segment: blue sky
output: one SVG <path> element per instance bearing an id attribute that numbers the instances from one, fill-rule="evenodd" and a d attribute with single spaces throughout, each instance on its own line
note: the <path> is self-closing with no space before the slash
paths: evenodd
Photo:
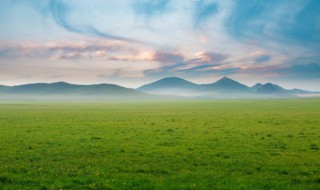
<path id="1" fill-rule="evenodd" d="M 127 0 L 115 1 L 93 0 L 89 1 L 73 0 L 1 0 L 0 8 L 0 83 L 11 85 L 35 82 L 47 82 L 64 81 L 83 84 L 100 83 L 114 83 L 128 87 L 135 87 L 164 77 L 175 76 L 184 78 L 197 83 L 210 83 L 226 75 L 250 86 L 258 82 L 273 82 L 288 88 L 301 88 L 309 90 L 320 90 L 320 0 L 189 0 Z"/>

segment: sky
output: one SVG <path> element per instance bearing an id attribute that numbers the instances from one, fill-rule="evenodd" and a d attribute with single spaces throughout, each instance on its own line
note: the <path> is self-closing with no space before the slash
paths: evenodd
<path id="1" fill-rule="evenodd" d="M 263 83 L 270 82 L 278 84 L 288 89 L 297 88 L 320 91 L 320 0 L 174 0 L 20 0 L 0 0 L 0 84 L 13 85 L 41 82 L 52 82 L 63 81 L 78 84 L 111 83 L 133 88 L 166 77 L 180 77 L 196 83 L 211 83 L 224 76 L 229 77 L 250 86 L 258 82 Z"/>

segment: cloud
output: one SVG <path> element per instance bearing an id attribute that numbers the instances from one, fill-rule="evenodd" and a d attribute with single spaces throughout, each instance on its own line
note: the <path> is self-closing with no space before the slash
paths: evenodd
<path id="1" fill-rule="evenodd" d="M 316 63 L 314 63 L 300 64 L 288 66 L 287 67 L 276 70 L 276 72 L 280 74 L 281 76 L 286 77 L 295 78 L 299 80 L 304 79 L 320 79 L 320 62 Z"/>
<path id="2" fill-rule="evenodd" d="M 225 54 L 214 52 L 199 52 L 194 55 L 185 55 L 181 53 L 169 53 L 157 52 L 157 53 L 154 60 L 165 63 L 172 63 L 168 65 L 167 64 L 163 64 L 163 68 L 162 69 L 166 71 L 182 71 L 187 72 L 198 71 L 201 69 L 209 67 L 216 66 L 221 64 L 228 59 L 229 56 Z M 191 60 L 186 58 L 191 57 Z"/>
<path id="3" fill-rule="evenodd" d="M 31 6 L 41 14 L 45 16 L 50 12 L 49 9 L 49 1 L 51 0 L 40 0 L 42 1 L 34 0 L 6 0 L 6 1 L 11 7 L 17 4 L 24 4 L 30 6 Z"/>
<path id="4" fill-rule="evenodd" d="M 171 0 L 136 0 L 133 5 L 132 7 L 136 15 L 141 15 L 147 17 L 151 17 L 160 15 L 166 11 L 168 11 L 168 5 L 170 1 Z"/>
<path id="5" fill-rule="evenodd" d="M 0 58 L 5 59 L 25 58 L 38 59 L 46 59 L 59 61 L 60 60 L 75 60 L 83 58 L 87 59 L 94 58 L 102 58 L 111 60 L 116 61 L 138 61 L 153 60 L 153 54 L 139 46 L 135 46 L 129 43 L 123 42 L 99 40 L 99 41 L 91 40 L 93 41 L 67 42 L 54 42 L 42 44 L 36 43 L 0 43 Z"/>
<path id="6" fill-rule="evenodd" d="M 160 63 L 159 67 L 145 70 L 144 73 L 146 75 L 151 75 L 153 76 L 162 75 L 162 73 L 170 74 L 171 73 L 177 73 L 178 69 L 188 64 L 185 61 L 187 56 L 182 53 L 177 51 L 156 51 L 152 54 L 152 58 L 150 61 L 158 62 Z"/>
<path id="7" fill-rule="evenodd" d="M 154 61 L 153 56 L 154 53 L 149 51 L 136 51 L 135 53 L 133 52 L 130 54 L 127 53 L 127 54 L 120 53 L 115 55 L 109 56 L 108 59 L 114 61 L 126 61 L 130 62 L 145 61 Z"/>
<path id="8" fill-rule="evenodd" d="M 10 4 L 10 9 L 16 5 L 27 5 L 27 8 L 31 8 L 38 12 L 45 18 L 51 17 L 56 24 L 67 31 L 78 34 L 95 37 L 103 38 L 112 40 L 129 41 L 127 42 L 144 43 L 137 40 L 127 38 L 123 36 L 118 35 L 114 35 L 108 32 L 105 32 L 92 21 L 95 18 L 92 13 L 88 15 L 84 12 L 88 11 L 90 6 L 99 6 L 103 7 L 114 6 L 106 2 L 93 1 L 81 2 L 76 1 L 56 0 L 43 0 L 39 1 L 35 0 L 9 0 Z M 105 16 L 109 16 L 106 13 Z M 87 8 L 82 8 L 82 6 Z"/>
<path id="9" fill-rule="evenodd" d="M 259 56 L 254 59 L 254 63 L 262 63 L 267 62 L 273 57 L 269 55 L 261 55 Z"/>
<path id="10" fill-rule="evenodd" d="M 164 65 L 169 64 L 174 64 L 183 63 L 185 60 L 185 55 L 177 51 L 165 51 L 157 50 L 159 51 L 150 50 L 146 47 L 126 42 L 103 40 L 88 40 L 86 41 L 82 41 L 74 42 L 70 41 L 58 42 L 49 42 L 44 44 L 28 42 L 20 43 L 6 42 L 8 43 L 0 43 L 0 59 L 14 59 L 18 58 L 41 59 L 47 59 L 53 61 L 68 60 L 89 59 L 93 58 L 98 59 L 104 59 L 112 61 L 119 61 L 136 62 L 141 61 L 154 62 L 158 62 Z"/>
<path id="11" fill-rule="evenodd" d="M 212 77 L 212 75 L 220 76 L 229 75 L 235 74 L 241 70 L 241 68 L 232 66 L 224 67 L 218 67 L 220 66 L 216 64 L 198 65 L 191 65 L 184 63 L 182 64 L 176 64 L 168 66 L 163 66 L 158 68 L 145 70 L 144 72 L 146 76 L 158 77 L 173 76 L 195 77 L 197 78 L 200 76 Z"/>
<path id="12" fill-rule="evenodd" d="M 225 21 L 225 25 L 228 32 L 233 36 L 238 38 L 243 37 L 244 37 L 249 34 L 247 33 L 252 33 L 261 34 L 268 19 L 264 18 L 265 16 L 263 15 L 268 15 L 268 11 L 271 11 L 272 8 L 275 4 L 274 0 L 271 0 L 267 2 L 255 0 L 251 0 L 253 1 L 235 1 L 234 6 L 234 7 L 231 13 Z M 268 3 L 271 6 L 267 6 Z"/>
<path id="13" fill-rule="evenodd" d="M 229 57 L 229 55 L 221 53 L 213 52 L 200 52 L 196 54 L 196 61 L 201 61 L 203 63 L 222 63 L 222 62 L 227 60 Z"/>
<path id="14" fill-rule="evenodd" d="M 156 61 L 164 63 L 180 63 L 184 61 L 185 60 L 185 56 L 182 54 L 178 52 L 158 51 L 156 52 L 155 52 L 153 56 L 153 60 Z"/>
<path id="15" fill-rule="evenodd" d="M 154 55 L 158 55 L 153 59 L 161 63 L 162 63 L 159 68 L 149 70 L 145 71 L 146 75 L 153 75 L 157 76 L 162 74 L 167 75 L 169 74 L 174 76 L 185 75 L 196 75 L 210 73 L 217 73 L 220 71 L 224 74 L 228 72 L 231 73 L 234 69 L 229 68 L 229 65 L 223 63 L 229 58 L 229 55 L 216 52 L 199 52 L 192 55 L 188 55 L 180 53 L 173 52 L 169 52 L 163 53 L 164 52 L 159 52 Z"/>
<path id="16" fill-rule="evenodd" d="M 211 74 L 215 74 L 220 76 L 231 75 L 238 73 L 241 69 L 242 68 L 236 67 L 233 68 L 217 69 L 206 70 L 206 72 L 203 72 L 210 75 Z"/>
<path id="17" fill-rule="evenodd" d="M 97 78 L 104 79 L 113 79 L 136 78 L 140 78 L 144 77 L 144 73 L 140 71 L 137 70 L 137 68 L 127 67 L 123 67 L 119 68 L 111 69 L 108 73 L 104 73 L 96 75 Z"/>
<path id="18" fill-rule="evenodd" d="M 285 36 L 300 43 L 305 43 L 303 44 L 307 45 L 306 42 L 311 43 L 317 43 L 319 48 L 320 39 L 319 35 L 320 31 L 320 16 L 319 12 L 320 8 L 320 1 L 316 0 L 309 0 L 307 1 L 302 1 L 305 2 L 305 3 L 302 9 L 298 12 L 297 13 L 294 18 L 290 23 L 286 23 L 286 25 L 280 28 L 280 32 Z"/>
<path id="19" fill-rule="evenodd" d="M 50 0 L 49 7 L 50 10 L 53 18 L 56 23 L 63 28 L 71 32 L 88 35 L 105 38 L 110 39 L 118 40 L 129 41 L 133 42 L 134 40 L 122 37 L 109 34 L 110 33 L 103 32 L 99 30 L 95 27 L 91 25 L 87 24 L 77 25 L 73 24 L 68 18 L 68 17 L 71 11 L 72 13 L 72 8 L 68 4 L 61 0 Z"/>
<path id="20" fill-rule="evenodd" d="M 228 34 L 239 40 L 251 40 L 253 39 L 260 40 L 260 43 L 266 43 L 270 41 L 277 42 L 275 43 L 286 45 L 285 43 L 307 46 L 319 49 L 320 47 L 320 38 L 318 34 L 320 33 L 320 20 L 319 11 L 320 1 L 316 0 L 296 1 L 283 0 L 285 1 L 272 0 L 264 1 L 256 0 L 250 1 L 235 1 L 231 14 L 224 20 L 224 25 Z M 289 10 L 291 11 L 284 11 Z"/>
<path id="21" fill-rule="evenodd" d="M 253 76 L 266 77 L 271 79 L 275 79 L 273 78 L 289 81 L 299 81 L 307 80 L 320 79 L 320 56 L 314 57 L 302 57 L 285 61 L 279 64 L 275 65 L 265 64 L 245 65 L 241 65 L 238 73 L 243 74 L 247 76 Z"/>
<path id="22" fill-rule="evenodd" d="M 49 9 L 55 22 L 60 26 L 69 31 L 77 33 L 81 33 L 81 30 L 74 26 L 73 26 L 67 22 L 66 18 L 71 10 L 71 7 L 67 6 L 66 4 L 59 0 L 50 0 L 49 3 Z"/>
<path id="23" fill-rule="evenodd" d="M 213 1 L 200 0 L 196 2 L 194 15 L 193 18 L 194 26 L 197 27 L 202 27 L 209 18 L 215 15 L 218 11 L 218 5 L 217 3 Z"/>

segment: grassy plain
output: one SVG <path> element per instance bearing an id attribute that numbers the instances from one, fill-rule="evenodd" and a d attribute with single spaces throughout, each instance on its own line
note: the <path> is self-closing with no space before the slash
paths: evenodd
<path id="1" fill-rule="evenodd" d="M 0 103 L 0 189 L 196 189 L 320 189 L 320 99 L 296 99 L 278 100 L 198 100 L 146 102 L 62 103 Z"/>

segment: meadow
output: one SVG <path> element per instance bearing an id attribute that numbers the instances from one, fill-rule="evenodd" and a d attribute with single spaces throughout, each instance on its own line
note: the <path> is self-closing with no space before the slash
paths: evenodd
<path id="1" fill-rule="evenodd" d="M 320 189 L 320 99 L 302 99 L 238 100 L 200 100 L 158 101 L 90 102 L 86 103 L 66 102 L 0 103 L 0 189 L 164 189 Z"/>

